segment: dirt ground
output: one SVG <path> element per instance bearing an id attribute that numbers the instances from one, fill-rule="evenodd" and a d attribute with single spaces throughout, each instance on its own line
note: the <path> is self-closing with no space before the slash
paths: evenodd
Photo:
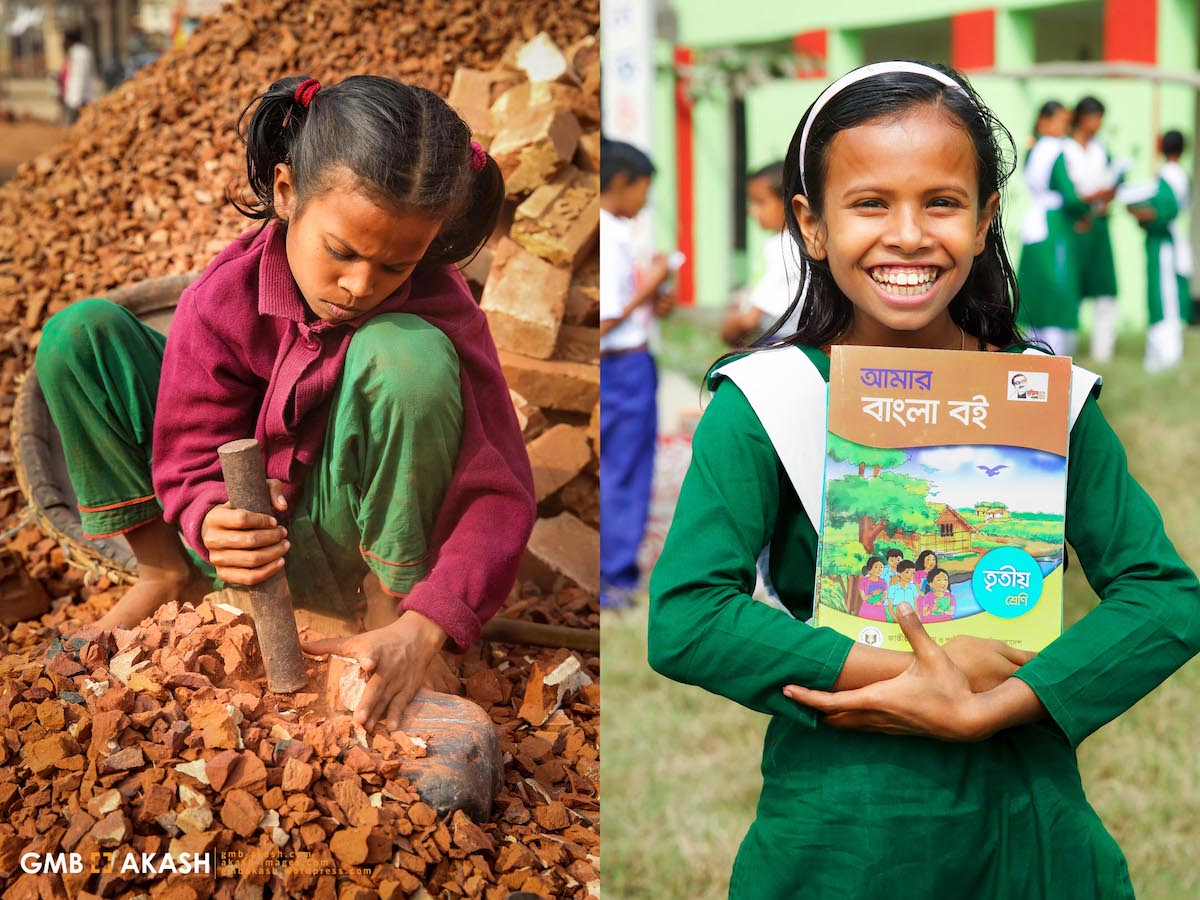
<path id="1" fill-rule="evenodd" d="M 55 124 L 33 120 L 11 123 L 0 120 L 0 183 L 5 182 L 14 175 L 19 165 L 58 145 L 65 137 L 67 129 Z"/>

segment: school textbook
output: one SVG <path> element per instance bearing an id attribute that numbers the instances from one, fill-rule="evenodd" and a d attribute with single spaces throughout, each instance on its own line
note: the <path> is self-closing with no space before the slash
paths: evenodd
<path id="1" fill-rule="evenodd" d="M 816 584 L 815 623 L 874 646 L 909 650 L 894 614 L 895 605 L 907 599 L 939 644 L 958 634 L 1002 639 L 1022 649 L 1041 650 L 1061 633 L 1067 460 L 1071 371 L 1070 359 L 1041 355 L 836 346 L 832 349 L 823 498 Z"/>

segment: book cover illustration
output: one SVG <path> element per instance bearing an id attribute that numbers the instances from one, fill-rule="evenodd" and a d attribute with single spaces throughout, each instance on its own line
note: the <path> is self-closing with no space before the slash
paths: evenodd
<path id="1" fill-rule="evenodd" d="M 1067 452 L 1071 371 L 1069 359 L 1039 355 L 836 346 L 832 350 L 821 535 L 818 552 L 815 622 L 872 645 L 909 649 L 893 613 L 895 605 L 907 599 L 939 644 L 958 634 L 1000 639 L 1025 649 L 1040 650 L 1061 633 Z"/>

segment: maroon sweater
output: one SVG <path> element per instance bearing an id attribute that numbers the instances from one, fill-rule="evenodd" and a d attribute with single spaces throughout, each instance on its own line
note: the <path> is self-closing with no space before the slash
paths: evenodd
<path id="1" fill-rule="evenodd" d="M 280 479 L 290 508 L 298 503 L 305 474 L 321 453 L 334 392 L 355 327 L 377 314 L 401 311 L 416 314 L 445 333 L 459 356 L 463 425 L 458 461 L 435 524 L 431 549 L 433 568 L 402 601 L 401 608 L 416 610 L 439 623 L 461 649 L 471 644 L 508 594 L 536 516 L 531 469 L 520 430 L 485 317 L 460 274 L 452 266 L 414 275 L 394 294 L 370 312 L 346 324 L 312 320 L 287 263 L 283 228 L 274 223 L 257 236 L 235 239 L 182 294 L 167 342 L 158 397 L 153 442 L 153 483 L 168 522 L 178 522 L 191 547 L 208 559 L 199 531 L 207 512 L 228 499 L 216 450 L 222 443 L 254 434 L 263 447 L 268 477 Z"/>

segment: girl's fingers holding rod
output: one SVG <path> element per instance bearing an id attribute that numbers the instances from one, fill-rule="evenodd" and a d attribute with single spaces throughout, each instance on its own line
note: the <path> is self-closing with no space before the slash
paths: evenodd
<path id="1" fill-rule="evenodd" d="M 221 528 L 214 529 L 209 532 L 206 543 L 210 549 L 235 550 L 250 550 L 275 546 L 284 543 L 287 532 L 284 527 L 248 530 L 240 530 Z"/>
<path id="2" fill-rule="evenodd" d="M 217 573 L 219 578 L 228 583 L 243 586 L 252 586 L 268 579 L 283 569 L 283 559 L 278 559 L 261 567 L 248 569 L 242 568 L 228 568 L 217 566 Z"/>
<path id="3" fill-rule="evenodd" d="M 273 529 L 279 524 L 274 517 L 241 509 L 233 509 L 226 506 L 217 506 L 208 515 L 207 520 L 210 525 L 225 529 L 242 531 L 256 529 Z"/>
<path id="4" fill-rule="evenodd" d="M 250 550 L 221 549 L 210 552 L 210 558 L 215 566 L 220 566 L 248 570 L 261 568 L 282 558 L 290 547 L 290 543 L 285 541 L 262 549 Z"/>

